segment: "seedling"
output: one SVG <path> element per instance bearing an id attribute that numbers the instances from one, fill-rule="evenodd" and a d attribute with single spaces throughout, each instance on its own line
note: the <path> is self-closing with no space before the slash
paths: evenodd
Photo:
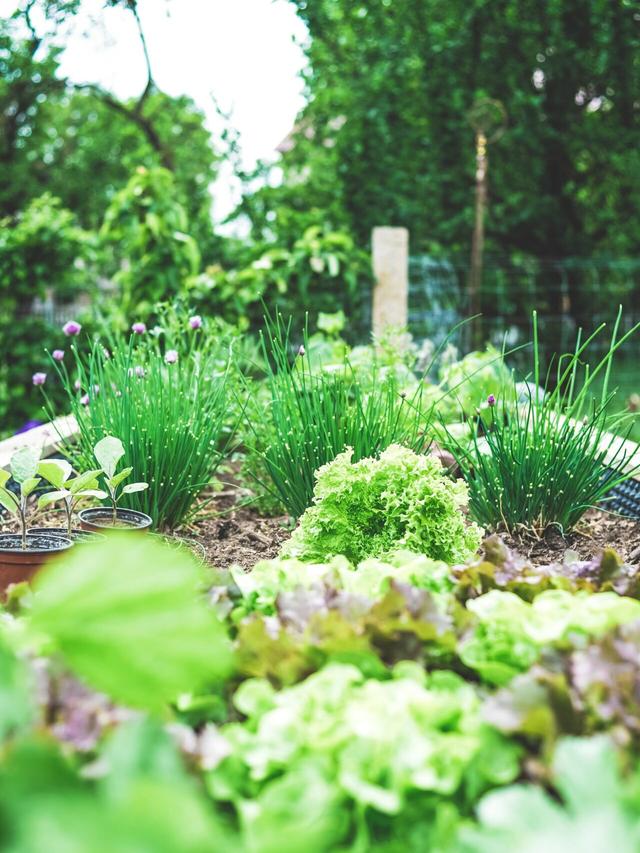
<path id="1" fill-rule="evenodd" d="M 38 502 L 38 509 L 42 509 L 61 500 L 65 511 L 68 533 L 72 534 L 72 521 L 75 508 L 78 501 L 85 497 L 106 498 L 107 494 L 98 487 L 98 476 L 102 473 L 101 469 L 90 470 L 75 477 L 71 477 L 72 467 L 66 460 L 47 460 L 40 462 L 37 472 L 48 482 L 55 487 L 55 491 L 50 492 L 41 496 Z"/>
<path id="2" fill-rule="evenodd" d="M 10 473 L 0 468 L 0 503 L 12 514 L 18 517 L 21 529 L 21 544 L 22 550 L 27 550 L 27 530 L 28 498 L 42 481 L 37 475 L 40 454 L 31 448 L 25 447 L 15 452 L 11 458 L 10 467 Z M 11 476 L 20 486 L 19 497 L 5 487 Z"/>
<path id="3" fill-rule="evenodd" d="M 110 499 L 112 507 L 112 520 L 114 527 L 117 523 L 117 505 L 123 495 L 142 491 L 148 488 L 148 482 L 137 482 L 128 484 L 120 488 L 121 484 L 131 475 L 133 468 L 129 466 L 116 474 L 118 464 L 125 454 L 122 442 L 114 436 L 107 436 L 95 445 L 94 452 L 95 457 L 104 475 L 104 481 L 109 493 L 101 495 Z"/>

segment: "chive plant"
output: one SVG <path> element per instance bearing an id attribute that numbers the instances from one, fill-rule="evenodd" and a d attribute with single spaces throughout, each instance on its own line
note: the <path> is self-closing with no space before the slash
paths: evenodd
<path id="1" fill-rule="evenodd" d="M 133 335 L 128 343 L 109 350 L 96 341 L 86 354 L 74 347 L 75 375 L 69 374 L 64 364 L 54 363 L 67 392 L 72 413 L 78 422 L 79 434 L 76 443 L 66 443 L 63 448 L 69 459 L 81 470 L 92 462 L 94 445 L 108 434 L 121 439 L 125 450 L 124 465 L 133 468 L 138 478 L 150 484 L 148 490 L 127 496 L 130 507 L 149 514 L 158 528 L 176 528 L 192 514 L 196 498 L 208 484 L 225 454 L 230 437 L 228 418 L 229 376 L 232 359 L 227 343 L 221 340 L 216 348 L 208 342 L 206 350 L 168 350 L 163 354 L 156 343 L 144 337 Z"/>
<path id="2" fill-rule="evenodd" d="M 636 330 L 640 323 L 620 337 L 621 312 L 619 310 L 607 353 L 592 368 L 584 359 L 589 346 L 605 327 L 603 323 L 584 341 L 578 332 L 575 349 L 558 360 L 555 379 L 552 384 L 552 364 L 542 379 L 538 338 L 537 315 L 533 313 L 533 383 L 523 401 L 514 381 L 508 395 L 498 401 L 491 394 L 488 417 L 475 421 L 470 444 L 465 444 L 448 433 L 448 449 L 453 453 L 468 484 L 470 512 L 477 522 L 488 528 L 539 535 L 553 525 L 563 533 L 573 528 L 587 510 L 601 502 L 614 487 L 637 473 L 640 468 L 637 451 L 628 449 L 623 442 L 631 429 L 629 413 L 608 414 L 616 392 L 609 390 L 614 353 Z M 602 378 L 600 394 L 594 397 L 594 380 Z"/>
<path id="3" fill-rule="evenodd" d="M 429 426 L 434 420 L 435 398 L 431 396 L 427 405 L 424 385 L 417 382 L 415 390 L 405 393 L 393 374 L 372 365 L 373 381 L 361 382 L 357 371 L 346 357 L 337 370 L 329 372 L 315 366 L 305 331 L 303 345 L 297 349 L 290 345 L 291 322 L 286 323 L 278 315 L 275 320 L 267 319 L 262 341 L 264 360 L 267 366 L 266 382 L 269 394 L 266 401 L 254 400 L 251 410 L 255 421 L 251 426 L 269 482 L 260 483 L 264 488 L 279 498 L 290 515 L 297 518 L 312 504 L 316 469 L 332 460 L 347 447 L 353 448 L 353 461 L 378 455 L 391 444 L 401 444 L 417 452 L 423 452 L 431 442 Z"/>

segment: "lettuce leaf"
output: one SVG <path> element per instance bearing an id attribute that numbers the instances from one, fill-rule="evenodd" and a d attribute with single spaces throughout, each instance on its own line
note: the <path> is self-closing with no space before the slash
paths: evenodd
<path id="1" fill-rule="evenodd" d="M 348 449 L 317 471 L 313 505 L 306 510 L 291 538 L 283 548 L 283 555 L 311 562 L 322 562 L 340 553 L 354 564 L 369 557 L 381 557 L 395 550 L 404 549 L 452 564 L 466 561 L 477 551 L 483 533 L 474 523 L 468 523 L 462 511 L 467 502 L 467 486 L 462 480 L 454 481 L 447 476 L 438 460 L 431 456 L 419 455 L 399 445 L 391 445 L 377 459 L 367 458 L 352 464 L 352 450 Z"/>

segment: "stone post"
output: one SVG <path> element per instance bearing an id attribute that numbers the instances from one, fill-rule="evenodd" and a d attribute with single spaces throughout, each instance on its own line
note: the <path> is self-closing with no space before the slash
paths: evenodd
<path id="1" fill-rule="evenodd" d="M 402 227 L 375 227 L 372 233 L 372 261 L 374 277 L 372 316 L 372 330 L 375 336 L 381 334 L 387 326 L 405 328 L 408 323 L 408 272 L 409 250 L 409 231 Z"/>

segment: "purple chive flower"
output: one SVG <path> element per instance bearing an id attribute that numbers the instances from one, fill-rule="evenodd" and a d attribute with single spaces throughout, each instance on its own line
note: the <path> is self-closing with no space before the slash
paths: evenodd
<path id="1" fill-rule="evenodd" d="M 495 406 L 496 402 L 496 397 L 492 394 L 490 394 L 487 399 L 487 404 L 491 407 Z"/>
<path id="2" fill-rule="evenodd" d="M 74 382 L 74 387 L 77 391 L 81 390 L 82 386 L 81 381 L 78 379 L 77 378 Z"/>
<path id="3" fill-rule="evenodd" d="M 189 325 L 192 330 L 197 330 L 201 328 L 203 323 L 202 319 L 200 315 L 194 315 L 188 320 Z"/>
<path id="4" fill-rule="evenodd" d="M 165 355 L 165 362 L 168 364 L 175 364 L 178 360 L 178 352 L 175 350 L 168 350 Z"/>
<path id="5" fill-rule="evenodd" d="M 109 350 L 105 347 L 103 347 L 103 352 L 104 358 L 108 360 L 109 359 L 111 358 L 111 354 Z"/>
<path id="6" fill-rule="evenodd" d="M 134 375 L 139 378 L 144 378 L 145 374 L 145 369 L 141 366 L 136 366 L 134 369 Z"/>
<path id="7" fill-rule="evenodd" d="M 298 350 L 298 356 L 302 357 L 305 355 L 306 351 L 304 345 L 300 345 L 299 349 Z"/>
<path id="8" fill-rule="evenodd" d="M 77 336 L 80 332 L 82 327 L 76 320 L 71 320 L 63 325 L 62 329 L 63 333 L 67 336 Z"/>
<path id="9" fill-rule="evenodd" d="M 135 334 L 141 335 L 146 332 L 146 327 L 145 323 L 137 321 L 133 323 L 131 327 L 131 331 Z"/>
<path id="10" fill-rule="evenodd" d="M 84 406 L 88 406 L 90 401 L 90 398 L 88 394 L 84 394 L 80 399 L 80 403 Z"/>
<path id="11" fill-rule="evenodd" d="M 42 425 L 42 421 L 33 419 L 32 419 L 25 422 L 13 435 L 18 435 L 29 431 L 34 428 Z"/>
<path id="12" fill-rule="evenodd" d="M 47 378 L 47 374 L 43 372 L 35 372 L 32 377 L 32 381 L 34 386 L 41 386 L 45 384 Z"/>
<path id="13" fill-rule="evenodd" d="M 65 351 L 60 349 L 55 349 L 52 353 L 52 358 L 56 361 L 60 362 L 63 361 L 65 355 Z"/>

